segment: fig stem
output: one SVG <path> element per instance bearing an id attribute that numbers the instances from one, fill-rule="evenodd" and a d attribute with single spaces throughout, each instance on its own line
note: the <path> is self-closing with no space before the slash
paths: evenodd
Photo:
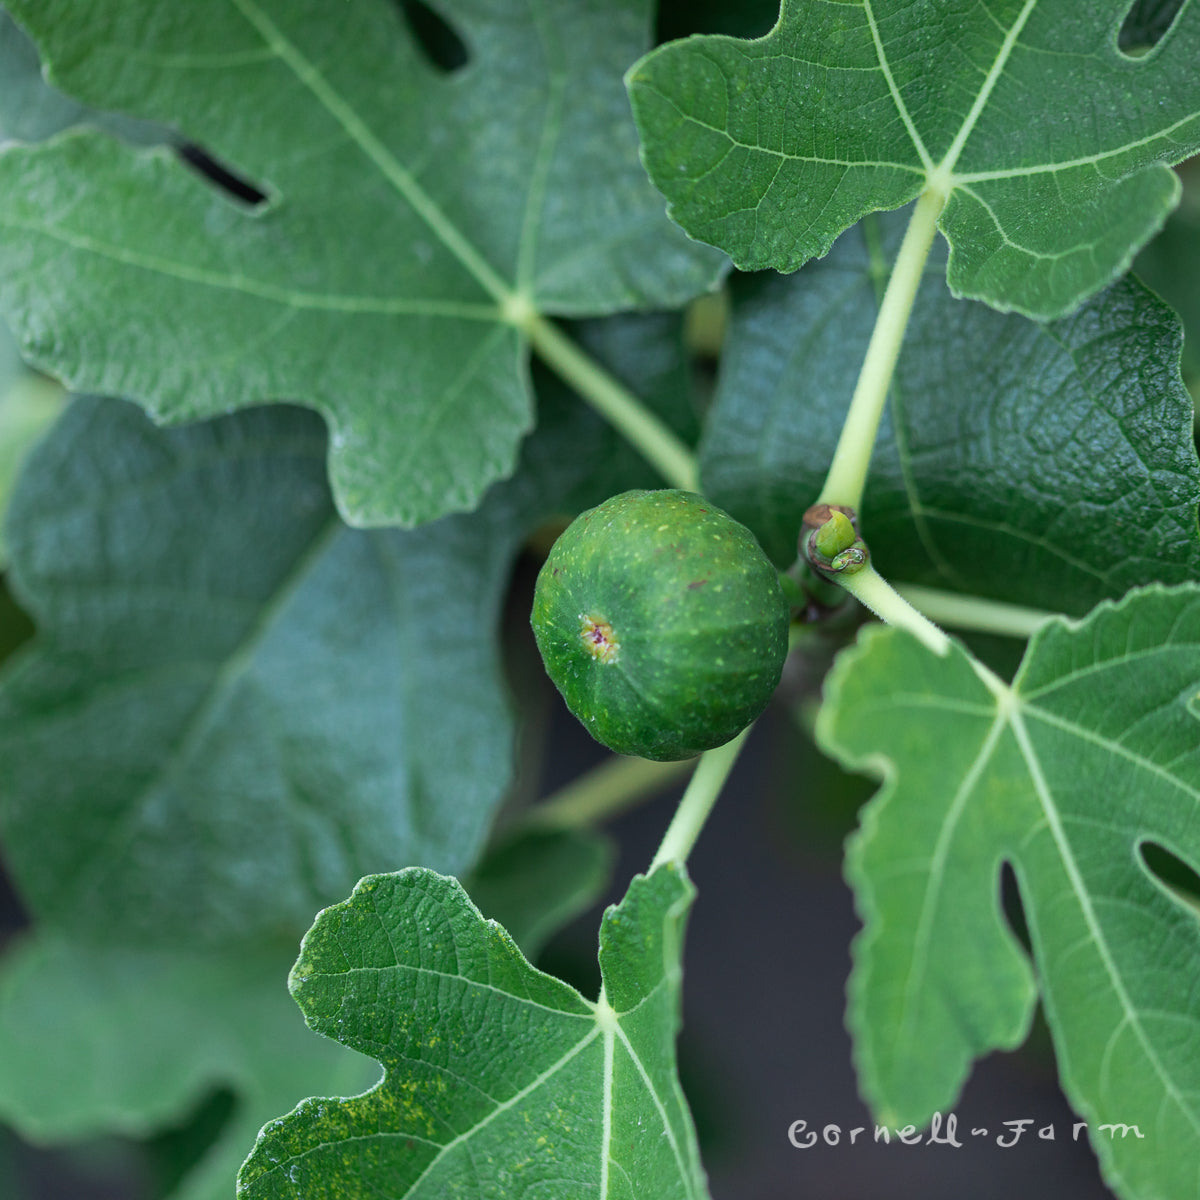
<path id="1" fill-rule="evenodd" d="M 860 508 L 871 455 L 903 339 L 946 197 L 942 191 L 931 188 L 923 192 L 917 202 L 893 267 L 850 405 L 818 503 Z"/>
<path id="2" fill-rule="evenodd" d="M 991 633 L 1020 638 L 1028 638 L 1047 621 L 1064 614 L 914 585 L 897 584 L 894 589 L 919 611 L 937 623 L 969 631 Z"/>
<path id="3" fill-rule="evenodd" d="M 649 868 L 648 874 L 666 862 L 685 862 L 699 835 L 751 729 L 752 724 L 730 741 L 702 754 L 660 846 Z"/>
<path id="4" fill-rule="evenodd" d="M 689 492 L 699 492 L 699 471 L 695 455 L 659 417 L 551 322 L 532 311 L 520 324 L 538 356 L 573 388 L 653 465 L 671 486 Z"/>
<path id="5" fill-rule="evenodd" d="M 572 829 L 595 825 L 632 807 L 674 783 L 695 765 L 695 759 L 663 762 L 634 757 L 614 756 L 557 791 L 525 813 L 518 822 L 524 828 L 551 829 Z"/>

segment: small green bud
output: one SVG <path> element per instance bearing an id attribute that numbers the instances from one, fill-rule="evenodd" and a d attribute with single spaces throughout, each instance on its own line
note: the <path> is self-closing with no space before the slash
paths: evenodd
<path id="1" fill-rule="evenodd" d="M 830 517 L 816 532 L 814 536 L 815 548 L 822 558 L 831 560 L 854 545 L 857 536 L 853 524 L 845 514 L 835 510 Z"/>
<path id="2" fill-rule="evenodd" d="M 857 539 L 854 544 L 834 556 L 831 560 L 829 570 L 838 574 L 853 575 L 860 571 L 867 565 L 869 558 L 869 553 L 864 542 Z"/>

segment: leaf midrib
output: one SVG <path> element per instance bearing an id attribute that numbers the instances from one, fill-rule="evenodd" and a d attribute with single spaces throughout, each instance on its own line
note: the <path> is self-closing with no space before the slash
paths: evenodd
<path id="1" fill-rule="evenodd" d="M 531 1008 L 542 1010 L 554 1016 L 594 1022 L 595 1018 L 593 1011 L 578 1012 L 554 1007 L 479 980 L 457 973 L 444 971 L 400 961 L 389 964 L 354 966 L 335 972 L 299 972 L 299 977 L 306 981 L 323 978 L 341 978 L 360 975 L 385 975 L 396 970 L 461 983 L 470 988 L 492 992 L 506 1000 Z"/>
<path id="2" fill-rule="evenodd" d="M 663 1125 L 664 1133 L 672 1150 L 678 1172 L 689 1195 L 694 1195 L 694 1181 L 691 1173 L 687 1168 L 672 1125 L 666 1111 L 666 1105 L 659 1096 L 649 1074 L 627 1035 L 618 1022 L 614 1031 L 633 1063 Z"/>
<path id="3" fill-rule="evenodd" d="M 494 1107 L 474 1125 L 446 1143 L 439 1143 L 405 1131 L 379 1131 L 341 1137 L 289 1156 L 287 1162 L 294 1162 L 329 1146 L 384 1137 L 419 1141 L 437 1149 L 435 1155 L 403 1194 L 408 1197 L 415 1196 L 422 1183 L 447 1154 L 482 1130 L 498 1116 L 553 1079 L 565 1066 L 599 1038 L 605 1043 L 601 1081 L 600 1200 L 607 1200 L 609 1193 L 609 1159 L 611 1151 L 615 1046 L 618 1040 L 628 1055 L 658 1115 L 687 1195 L 696 1198 L 696 1181 L 686 1162 L 667 1111 L 667 1107 L 620 1021 L 666 984 L 665 976 L 631 1009 L 622 1014 L 613 1013 L 614 1020 L 607 1024 L 597 1020 L 596 1012 L 576 1013 L 550 1008 L 509 991 L 461 975 L 424 968 L 397 961 L 387 966 L 350 968 L 336 973 L 337 977 L 364 972 L 387 972 L 399 967 L 456 981 L 495 992 L 507 1001 L 543 1009 L 555 1016 L 579 1017 L 593 1024 L 591 1030 L 535 1078 L 504 1101 L 493 1101 Z M 487 1096 L 475 1085 L 470 1085 L 482 1095 Z"/>
<path id="4" fill-rule="evenodd" d="M 986 108 L 992 92 L 1002 76 L 1020 35 L 1040 0 L 1027 0 L 1008 31 L 976 97 L 941 162 L 934 165 L 892 74 L 871 6 L 872 0 L 862 0 L 880 66 L 894 103 L 931 185 L 947 194 L 958 187 L 967 190 L 970 183 L 1051 173 L 1083 166 L 1094 166 L 1105 159 L 1114 158 L 1169 136 L 1176 130 L 1197 120 L 1200 114 L 1192 113 L 1139 139 L 1089 156 L 1036 166 L 957 174 L 955 169 L 968 140 Z M 1003 234 L 1003 229 L 997 221 L 997 230 Z"/>
<path id="5" fill-rule="evenodd" d="M 988 766 L 1001 736 L 1008 725 L 1007 716 L 997 706 L 994 718 L 956 792 L 944 818 L 939 824 L 938 837 L 928 863 L 928 883 L 922 895 L 922 905 L 913 937 L 914 950 L 904 988 L 898 1025 L 897 1041 L 906 1044 L 911 1036 L 916 1007 L 913 1002 L 923 987 L 923 977 L 931 940 L 930 928 L 934 919 L 943 880 L 942 871 L 960 820 L 979 781 Z"/>
<path id="6" fill-rule="evenodd" d="M 931 156 L 927 150 L 892 74 L 870 0 L 862 0 L 863 8 L 870 30 L 878 62 L 894 104 L 927 175 L 936 169 Z"/>
<path id="7" fill-rule="evenodd" d="M 520 293 L 532 296 L 542 211 L 549 185 L 549 174 L 554 152 L 562 130 L 567 81 L 565 71 L 552 69 L 554 57 L 550 51 L 562 49 L 557 44 L 551 45 L 555 32 L 540 0 L 528 0 L 532 18 L 546 57 L 549 95 L 537 151 L 531 171 L 517 254 L 516 287 Z"/>
<path id="8" fill-rule="evenodd" d="M 994 88 L 1003 74 L 1018 38 L 1039 0 L 1025 0 L 1025 4 L 1005 36 L 1000 49 L 963 123 L 946 153 L 941 164 L 936 168 L 937 172 L 953 175 L 958 160 L 967 142 L 986 106 Z M 871 0 L 864 0 L 868 5 Z"/>

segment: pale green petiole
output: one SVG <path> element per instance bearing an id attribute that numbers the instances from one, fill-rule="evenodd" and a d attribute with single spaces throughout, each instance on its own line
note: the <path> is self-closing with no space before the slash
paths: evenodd
<path id="1" fill-rule="evenodd" d="M 918 199 L 885 291 L 871 339 L 826 480 L 817 502 L 860 509 L 871 455 L 896 364 L 919 285 L 946 198 L 940 190 L 928 189 Z"/>
<path id="2" fill-rule="evenodd" d="M 856 574 L 839 576 L 837 582 L 885 622 L 906 630 L 914 635 L 931 650 L 940 655 L 946 654 L 950 648 L 950 640 L 946 634 L 905 599 L 869 563 Z"/>
<path id="3" fill-rule="evenodd" d="M 525 333 L 538 356 L 572 387 L 649 461 L 672 487 L 691 492 L 699 492 L 699 470 L 694 454 L 663 421 L 548 320 L 531 310 L 514 320 Z"/>
<path id="4" fill-rule="evenodd" d="M 991 633 L 1020 638 L 1028 638 L 1047 621 L 1061 615 L 1055 612 L 928 588 L 916 585 L 896 584 L 895 590 L 919 611 L 937 623 L 973 632 Z"/>
<path id="5" fill-rule="evenodd" d="M 522 828 L 567 829 L 593 826 L 624 811 L 676 782 L 694 766 L 694 760 L 662 762 L 632 757 L 614 756 L 564 787 L 523 815 L 520 820 Z"/>
<path id="6" fill-rule="evenodd" d="M 941 629 L 915 608 L 870 565 L 851 577 L 841 576 L 838 581 L 852 594 L 885 622 L 912 634 L 937 655 L 946 655 L 952 647 L 951 640 Z M 972 668 L 1002 705 L 1012 705 L 1014 698 L 1013 690 L 986 665 L 968 653 L 967 657 Z M 1055 614 L 1046 614 L 1047 619 Z"/>

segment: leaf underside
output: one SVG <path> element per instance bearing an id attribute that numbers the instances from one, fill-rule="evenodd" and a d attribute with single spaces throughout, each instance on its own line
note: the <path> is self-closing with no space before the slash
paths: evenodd
<path id="1" fill-rule="evenodd" d="M 1198 910 L 1147 868 L 1141 849 L 1150 840 L 1195 869 L 1200 860 L 1200 588 L 1147 588 L 1115 605 L 1105 602 L 1082 623 L 1051 622 L 1035 635 L 1011 691 L 980 676 L 961 648 L 940 659 L 898 630 L 871 628 L 834 668 L 817 728 L 822 744 L 846 765 L 884 777 L 885 785 L 865 809 L 846 861 L 865 929 L 855 943 L 849 1014 L 861 1087 L 881 1122 L 918 1124 L 951 1107 L 973 1059 L 1023 1040 L 1039 989 L 1053 1035 L 1063 1090 L 1087 1122 L 1107 1180 L 1125 1197 L 1192 1197 L 1200 1180 L 1200 991 L 1194 986 L 1200 943 Z M 1034 950 L 1032 966 L 1004 920 L 999 876 L 1006 861 L 1015 872 Z M 1105 1124 L 1137 1126 L 1142 1136 L 1104 1130 Z"/>
<path id="2" fill-rule="evenodd" d="M 0 815 L 8 862 L 26 900 L 38 916 L 105 940 L 236 941 L 302 929 L 313 913 L 374 867 L 419 860 L 461 871 L 472 861 L 509 776 L 512 732 L 492 629 L 524 521 L 514 496 L 483 514 L 450 518 L 412 533 L 351 531 L 333 512 L 324 476 L 325 433 L 313 415 L 279 406 L 171 432 L 156 429 L 129 404 L 82 399 L 34 456 L 10 513 L 13 584 L 43 630 L 37 644 L 6 671 L 0 696 L 0 736 L 7 780 Z"/>
<path id="3" fill-rule="evenodd" d="M 69 133 L 42 145 L 9 147 L 0 157 L 0 302 L 32 360 L 77 389 L 137 398 L 159 421 L 180 421 L 276 399 L 319 409 L 330 425 L 329 468 L 339 510 L 355 525 L 414 524 L 475 506 L 489 483 L 512 472 L 519 443 L 533 422 L 525 338 L 502 312 L 512 300 L 549 314 L 580 315 L 676 305 L 714 282 L 722 257 L 673 230 L 640 166 L 620 74 L 648 40 L 648 0 L 516 0 L 500 7 L 477 0 L 445 7 L 469 49 L 469 65 L 446 75 L 425 58 L 391 0 L 351 0 L 332 11 L 315 0 L 223 0 L 198 7 L 155 0 L 109 0 L 88 6 L 15 0 L 11 8 L 35 37 L 56 85 L 89 103 L 153 118 L 205 147 L 268 197 L 256 208 L 232 200 L 164 149 L 137 151 L 93 131 Z"/>
<path id="4" fill-rule="evenodd" d="M 690 1117 L 675 1075 L 674 1044 L 679 1022 L 679 963 L 683 925 L 694 891 L 680 869 L 665 865 L 649 877 L 637 876 L 621 904 L 607 910 L 600 932 L 600 959 L 605 991 L 599 1006 L 528 964 L 503 929 L 483 919 L 456 882 L 420 869 L 362 880 L 349 900 L 320 914 L 292 972 L 292 990 L 311 1027 L 380 1060 L 387 1071 L 379 1087 L 355 1100 L 311 1100 L 265 1128 L 239 1179 L 239 1196 L 249 1199 L 340 1200 L 486 1195 L 518 1200 L 562 1195 L 639 1200 L 704 1200 L 707 1194 Z"/>
<path id="5" fill-rule="evenodd" d="M 784 0 L 778 25 L 755 42 L 710 35 L 662 46 L 631 69 L 628 79 L 647 169 L 669 201 L 669 213 L 693 236 L 726 250 L 739 268 L 791 271 L 829 250 L 837 236 L 872 211 L 901 207 L 929 187 L 948 198 L 938 225 L 951 245 L 947 279 L 954 294 L 1041 318 L 1059 317 L 1122 273 L 1179 198 L 1179 184 L 1168 167 L 1200 149 L 1200 7 L 1189 3 L 1152 53 L 1132 58 L 1118 49 L 1117 36 L 1130 0 L 999 0 L 990 4 L 913 4 L 908 0 Z"/>

